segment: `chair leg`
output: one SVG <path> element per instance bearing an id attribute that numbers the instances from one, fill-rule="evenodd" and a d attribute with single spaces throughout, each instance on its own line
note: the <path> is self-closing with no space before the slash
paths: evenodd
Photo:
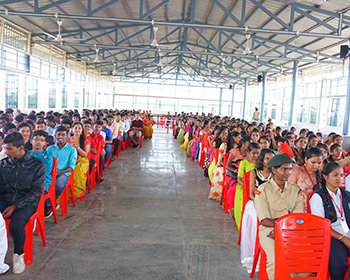
<path id="1" fill-rule="evenodd" d="M 262 249 L 261 251 L 261 257 L 260 264 L 259 275 L 258 279 L 261 280 L 268 280 L 267 271 L 266 272 L 267 259 L 266 254 Z"/>
<path id="2" fill-rule="evenodd" d="M 31 218 L 25 227 L 25 231 L 26 235 L 24 247 L 24 261 L 26 265 L 30 265 L 32 264 L 33 254 L 33 224 L 34 220 L 35 219 Z"/>
<path id="3" fill-rule="evenodd" d="M 71 196 L 71 201 L 74 208 L 76 207 L 75 197 L 74 192 L 74 184 L 69 183 L 69 188 Z"/>
<path id="4" fill-rule="evenodd" d="M 56 208 L 57 204 L 56 203 L 56 199 L 53 197 L 48 198 L 50 199 L 50 201 L 53 213 L 54 220 L 57 225 L 58 223 L 57 212 Z"/>
<path id="5" fill-rule="evenodd" d="M 250 278 L 254 278 L 258 262 L 261 252 L 261 248 L 259 243 L 256 243 L 255 246 L 254 251 L 254 255 L 252 269 L 250 274 Z"/>
<path id="6" fill-rule="evenodd" d="M 44 217 L 38 217 L 37 220 L 37 232 L 40 232 L 41 237 L 43 246 L 46 247 L 47 245 L 46 241 L 46 237 L 45 226 Z"/>
<path id="7" fill-rule="evenodd" d="M 62 216 L 66 216 L 68 211 L 68 202 L 67 185 L 63 190 L 60 197 L 61 214 Z"/>

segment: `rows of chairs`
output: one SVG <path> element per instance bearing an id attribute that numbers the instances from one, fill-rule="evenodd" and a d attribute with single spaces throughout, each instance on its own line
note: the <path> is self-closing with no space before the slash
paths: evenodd
<path id="1" fill-rule="evenodd" d="M 31 265 L 33 260 L 34 231 L 41 239 L 43 247 L 47 247 L 45 227 L 45 201 L 49 200 L 52 207 L 54 223 L 58 225 L 58 219 L 56 197 L 56 176 L 58 160 L 53 157 L 53 165 L 51 174 L 52 176 L 52 181 L 47 193 L 48 194 L 42 193 L 37 210 L 30 218 L 25 228 L 26 237 L 24 247 L 24 261 L 26 265 Z M 68 204 L 71 203 L 73 207 L 76 207 L 76 201 L 79 200 L 83 201 L 85 198 L 85 192 L 80 197 L 76 198 L 74 195 L 74 171 L 72 171 L 69 177 L 68 181 L 57 202 L 59 203 L 61 211 L 61 216 L 64 217 L 68 215 Z M 110 169 L 111 161 L 110 157 L 106 163 L 103 159 L 101 167 L 99 159 L 96 161 L 91 172 L 87 171 L 87 192 L 90 193 L 94 191 L 97 185 L 99 185 L 103 176 L 103 170 Z M 118 159 L 120 152 L 121 152 L 132 146 L 129 142 L 122 139 L 121 143 L 119 146 L 116 156 Z M 100 159 L 103 148 L 101 145 L 97 150 L 97 158 Z M 7 218 L 5 221 L 7 229 L 9 233 L 9 226 L 11 219 Z M 142 140 L 143 136 L 140 137 L 140 149 L 142 146 Z M 88 155 L 89 160 L 92 155 Z M 68 191 L 70 195 L 70 199 L 68 195 Z"/>
<path id="2" fill-rule="evenodd" d="M 275 221 L 275 279 L 282 280 L 293 279 L 296 274 L 305 273 L 313 277 L 297 278 L 300 279 L 329 279 L 328 270 L 328 265 L 330 249 L 331 229 L 330 221 L 314 215 L 308 213 L 292 214 L 286 215 Z M 254 278 L 260 258 L 259 280 L 268 280 L 266 269 L 266 255 L 260 245 L 258 234 L 260 223 L 261 222 L 257 221 L 256 241 L 255 244 L 253 264 L 249 277 Z M 227 198 L 228 186 L 226 180 L 226 164 L 228 159 L 229 153 L 224 155 L 224 179 L 222 185 L 222 194 L 220 202 L 225 213 L 228 212 L 228 203 Z M 243 177 L 243 189 L 242 218 L 244 214 L 244 210 L 246 205 L 250 199 L 249 193 L 250 183 L 250 172 L 246 172 Z M 201 156 L 198 163 L 203 168 L 204 161 L 202 159 L 206 157 L 205 151 L 210 151 L 214 161 L 218 162 L 219 149 L 215 149 L 203 140 L 201 151 Z M 240 245 L 241 239 L 241 228 L 236 227 L 238 234 L 237 245 Z M 210 178 L 209 185 L 211 186 Z"/>

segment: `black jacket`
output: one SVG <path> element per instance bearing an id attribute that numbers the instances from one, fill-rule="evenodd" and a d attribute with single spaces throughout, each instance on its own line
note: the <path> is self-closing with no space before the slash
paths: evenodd
<path id="1" fill-rule="evenodd" d="M 15 204 L 17 208 L 21 208 L 30 205 L 37 207 L 45 181 L 45 165 L 38 159 L 27 153 L 26 153 L 24 157 L 20 159 L 16 159 L 6 158 L 0 161 L 0 204 Z"/>

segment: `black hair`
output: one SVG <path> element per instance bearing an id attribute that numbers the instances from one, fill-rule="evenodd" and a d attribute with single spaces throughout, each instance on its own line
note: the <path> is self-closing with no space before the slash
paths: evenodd
<path id="1" fill-rule="evenodd" d="M 234 131 L 231 133 L 231 137 L 236 137 L 242 134 L 238 133 L 240 132 Z"/>
<path id="2" fill-rule="evenodd" d="M 46 142 L 48 142 L 48 133 L 45 131 L 41 130 L 37 130 L 33 132 L 33 134 L 32 139 L 37 136 L 41 136 L 44 137 Z"/>
<path id="3" fill-rule="evenodd" d="M 285 131 L 284 129 L 281 133 L 281 136 L 284 137 L 287 135 L 288 131 L 286 128 Z"/>
<path id="4" fill-rule="evenodd" d="M 61 125 L 65 124 L 69 124 L 67 125 L 72 126 L 72 122 L 68 117 L 64 117 L 61 121 L 60 123 Z"/>
<path id="5" fill-rule="evenodd" d="M 42 118 L 41 118 L 37 120 L 36 124 L 45 124 L 46 127 L 46 123 L 44 119 Z"/>
<path id="6" fill-rule="evenodd" d="M 329 154 L 330 153 L 328 145 L 323 143 L 318 143 L 316 147 L 320 149 L 322 148 L 325 149 L 328 153 Z"/>
<path id="7" fill-rule="evenodd" d="M 344 136 L 337 134 L 333 136 L 333 141 L 335 141 L 335 139 L 340 137 L 343 138 L 343 137 Z"/>
<path id="8" fill-rule="evenodd" d="M 259 133 L 260 136 L 260 132 L 259 129 L 255 128 L 254 127 L 251 131 L 251 135 L 253 133 Z"/>
<path id="9" fill-rule="evenodd" d="M 317 140 L 317 136 L 314 134 L 310 134 L 308 137 L 308 141 L 309 143 L 312 139 L 316 138 Z"/>
<path id="10" fill-rule="evenodd" d="M 92 125 L 92 121 L 89 119 L 83 122 L 85 123 L 82 124 L 86 125 L 84 124 L 88 124 Z"/>
<path id="11" fill-rule="evenodd" d="M 16 128 L 15 124 L 11 123 L 8 123 L 4 126 L 3 131 L 6 135 L 7 133 L 10 129 L 16 129 Z"/>
<path id="12" fill-rule="evenodd" d="M 312 158 L 313 157 L 322 157 L 322 152 L 319 148 L 315 147 L 314 147 L 312 148 L 311 148 L 307 150 L 306 150 L 305 154 L 305 158 L 308 159 Z"/>
<path id="13" fill-rule="evenodd" d="M 31 125 L 27 122 L 22 122 L 24 123 L 20 123 L 17 128 L 18 132 L 21 128 L 25 127 L 29 127 L 30 130 L 32 130 L 32 129 Z"/>
<path id="14" fill-rule="evenodd" d="M 76 125 L 80 125 L 82 129 L 82 132 L 79 137 L 79 147 L 84 150 L 84 143 L 85 139 L 84 134 L 84 128 L 82 123 L 80 122 L 74 122 L 72 126 L 73 128 Z"/>
<path id="15" fill-rule="evenodd" d="M 261 136 L 258 142 L 260 143 L 261 140 L 265 140 L 269 142 L 270 144 L 271 142 L 271 138 L 268 136 L 266 135 L 262 135 L 264 136 Z"/>
<path id="16" fill-rule="evenodd" d="M 22 136 L 19 132 L 13 132 L 5 137 L 3 141 L 5 145 L 6 144 L 12 144 L 14 146 L 18 148 L 19 147 L 24 146 L 24 140 Z"/>
<path id="17" fill-rule="evenodd" d="M 4 139 L 4 133 L 0 131 L 0 138 Z"/>
<path id="18" fill-rule="evenodd" d="M 266 154 L 270 153 L 274 154 L 272 149 L 266 148 L 268 149 L 263 149 L 261 150 L 257 159 L 256 165 L 256 169 L 259 170 L 263 170 L 263 162 Z"/>
<path id="19" fill-rule="evenodd" d="M 306 135 L 306 137 L 310 137 L 308 136 L 313 135 L 316 134 L 312 131 L 308 131 Z"/>
<path id="20" fill-rule="evenodd" d="M 18 115 L 13 119 L 16 121 L 20 123 L 24 121 L 24 116 L 22 115 Z"/>
<path id="21" fill-rule="evenodd" d="M 250 152 L 254 149 L 256 149 L 260 150 L 261 148 L 259 144 L 255 142 L 253 142 L 249 144 L 248 148 L 248 152 Z"/>
<path id="22" fill-rule="evenodd" d="M 339 144 L 332 144 L 330 148 L 330 149 L 331 154 L 335 149 L 341 147 L 341 145 Z"/>
<path id="23" fill-rule="evenodd" d="M 218 148 L 219 148 L 222 143 L 222 140 L 220 136 L 223 131 L 229 129 L 225 126 L 221 126 L 219 129 L 218 134 L 217 134 L 215 142 L 216 142 L 215 147 Z"/>
<path id="24" fill-rule="evenodd" d="M 302 133 L 309 131 L 305 128 L 302 128 L 299 133 L 299 135 Z"/>
<path id="25" fill-rule="evenodd" d="M 334 210 L 335 210 L 334 207 L 331 206 L 332 204 L 326 185 L 326 182 L 323 176 L 322 180 L 321 187 L 320 189 L 323 194 L 324 198 L 325 198 L 324 203 L 325 201 L 325 207 L 328 211 L 328 215 L 332 224 L 334 222 L 337 220 L 337 215 Z M 338 163 L 334 162 L 326 163 L 322 171 L 322 175 L 327 176 L 336 169 L 341 167 Z"/>
<path id="26" fill-rule="evenodd" d="M 243 145 L 244 144 L 248 142 L 251 142 L 251 137 L 249 135 L 246 135 L 242 136 L 242 137 L 239 143 L 238 148 L 241 148 Z"/>
<path id="27" fill-rule="evenodd" d="M 95 123 L 95 125 L 99 125 L 102 126 L 103 125 L 103 121 L 99 120 L 98 119 Z"/>
<path id="28" fill-rule="evenodd" d="M 57 127 L 55 133 L 56 135 L 57 133 L 58 132 L 64 132 L 68 133 L 67 129 L 63 126 L 61 125 Z"/>

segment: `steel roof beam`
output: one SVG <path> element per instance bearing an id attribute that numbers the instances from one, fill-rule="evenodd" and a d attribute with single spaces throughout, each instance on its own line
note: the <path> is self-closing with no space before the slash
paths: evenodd
<path id="1" fill-rule="evenodd" d="M 296 8 L 295 11 L 302 15 L 306 18 L 308 18 L 315 22 L 321 26 L 322 26 L 328 29 L 332 32 L 334 33 L 338 33 L 338 28 L 336 28 L 319 19 L 314 16 L 310 14 L 310 10 L 309 12 L 306 12 L 298 8 Z"/>
<path id="2" fill-rule="evenodd" d="M 57 0 L 59 1 L 54 1 L 41 7 L 39 5 L 38 10 L 39 14 L 40 13 L 51 8 L 57 7 L 57 8 L 61 5 L 65 3 L 70 2 L 70 0 Z"/>
<path id="3" fill-rule="evenodd" d="M 302 37 L 325 38 L 331 39 L 342 40 L 349 39 L 345 36 L 340 36 L 333 34 L 323 33 L 303 32 L 299 32 L 279 30 L 256 28 L 251 28 L 247 29 L 242 27 L 226 26 L 208 24 L 200 23 L 190 23 L 171 21 L 155 21 L 155 24 L 162 26 L 168 26 L 196 28 L 210 29 L 217 30 L 223 30 L 229 32 L 245 32 L 269 34 L 280 35 L 284 35 L 293 37 L 298 36 Z M 101 21 L 123 23 L 142 23 L 149 26 L 151 22 L 145 20 L 133 19 L 111 18 L 106 17 L 90 16 L 71 15 L 63 14 L 58 16 L 62 19 L 68 19 L 77 21 L 81 20 L 88 21 Z M 36 17 L 47 18 L 53 18 L 53 14 L 43 13 L 33 13 L 25 12 L 5 11 L 1 10 L 0 14 L 8 16 Z"/>
<path id="4" fill-rule="evenodd" d="M 169 0 L 164 0 L 162 1 L 152 8 L 145 13 L 143 13 L 143 10 L 140 18 L 142 19 L 148 17 L 158 10 L 159 9 L 165 5 L 166 5 L 171 1 Z"/>
<path id="5" fill-rule="evenodd" d="M 279 18 L 270 11 L 261 3 L 256 0 L 250 0 L 256 7 L 265 13 L 272 19 L 278 23 L 284 28 L 288 30 L 290 30 L 290 25 L 286 23 Z"/>
<path id="6" fill-rule="evenodd" d="M 223 11 L 227 18 L 225 19 L 229 18 L 233 20 L 235 23 L 236 21 L 237 26 L 241 26 L 241 21 L 232 14 L 219 0 L 212 0 L 214 4 L 215 4 Z"/>
<path id="7" fill-rule="evenodd" d="M 133 47 L 129 46 L 113 46 L 109 45 L 99 44 L 99 47 L 110 50 L 117 49 L 126 49 L 136 51 L 145 51 L 148 45 L 142 45 Z M 200 55 L 209 55 L 218 57 L 222 54 L 219 52 L 206 52 L 190 51 L 186 51 L 167 49 L 162 49 L 162 52 L 167 53 L 165 52 L 176 53 L 188 53 Z M 38 41 L 37 44 L 50 45 L 61 45 L 87 47 L 92 48 L 94 44 L 85 44 L 70 42 L 65 42 L 61 43 L 53 42 Z M 240 55 L 228 53 L 223 53 L 223 55 L 227 57 L 231 57 L 247 59 L 255 60 L 257 55 Z M 271 56 L 259 56 L 259 60 L 273 59 L 283 61 L 290 61 L 291 58 Z M 333 60 L 319 62 L 325 64 L 335 64 L 339 63 L 340 59 L 333 58 Z M 313 60 L 307 59 L 300 59 L 300 61 L 309 62 L 314 62 Z M 151 52 L 157 51 L 156 49 L 148 48 L 147 50 Z M 170 44 L 175 44 L 174 42 Z"/>
<path id="8" fill-rule="evenodd" d="M 120 1 L 118 0 L 108 0 L 110 1 L 106 2 L 103 4 L 99 6 L 92 10 L 88 10 L 88 15 L 91 16 L 97 13 L 105 10 L 118 3 Z"/>
<path id="9" fill-rule="evenodd" d="M 99 33 L 84 40 L 82 40 L 82 43 L 86 43 L 97 39 L 109 34 L 113 33 L 118 30 L 118 27 L 114 27 L 113 29 L 105 31 L 106 32 Z"/>

